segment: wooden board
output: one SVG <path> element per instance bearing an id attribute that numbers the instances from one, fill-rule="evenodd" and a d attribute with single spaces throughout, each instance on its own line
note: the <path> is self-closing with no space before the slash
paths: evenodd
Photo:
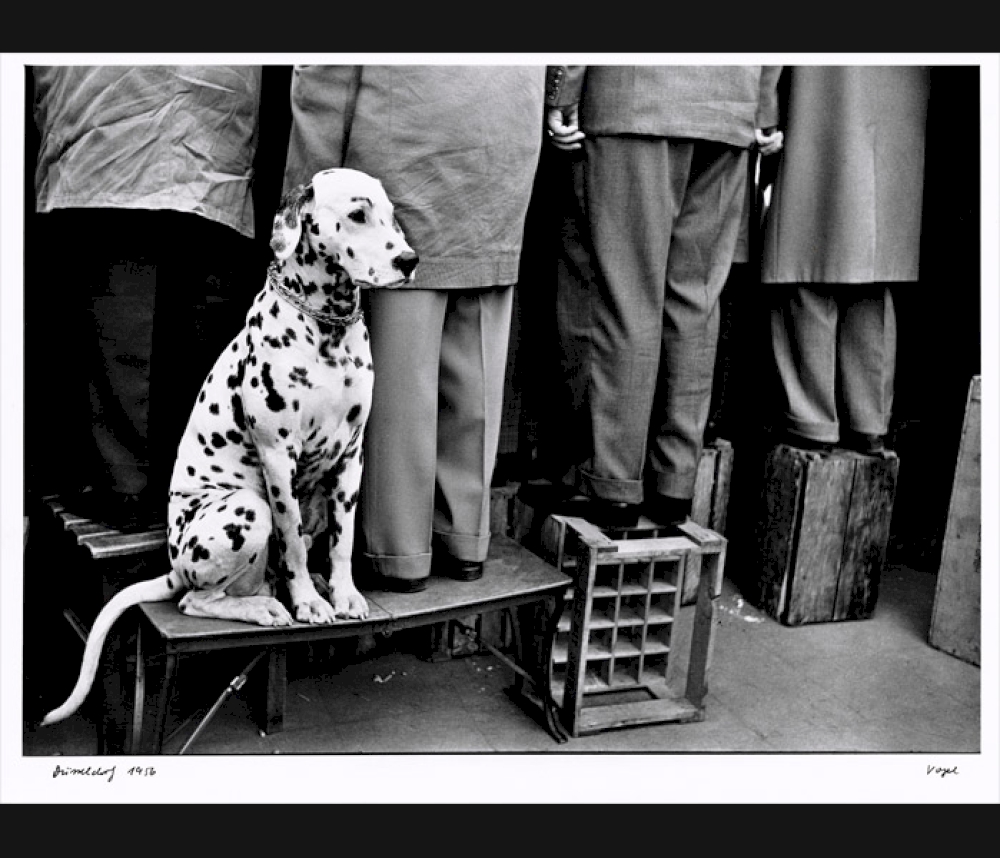
<path id="1" fill-rule="evenodd" d="M 981 379 L 976 375 L 971 383 L 949 508 L 928 639 L 931 645 L 973 664 L 980 664 L 981 580 Z"/>
<path id="2" fill-rule="evenodd" d="M 851 500 L 854 466 L 852 461 L 831 457 L 813 461 L 807 469 L 807 477 L 803 488 L 802 509 L 794 545 L 787 546 L 794 554 L 789 585 L 781 613 L 782 620 L 789 625 L 834 619 L 837 589 L 840 573 L 848 511 Z"/>

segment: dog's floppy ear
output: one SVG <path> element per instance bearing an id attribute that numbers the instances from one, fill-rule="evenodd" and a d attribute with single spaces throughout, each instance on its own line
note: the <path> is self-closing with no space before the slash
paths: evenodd
<path id="1" fill-rule="evenodd" d="M 278 212 L 274 217 L 270 245 L 277 259 L 285 260 L 293 253 L 298 243 L 301 231 L 301 212 L 303 205 L 314 198 L 314 190 L 311 183 L 290 189 L 282 198 Z"/>

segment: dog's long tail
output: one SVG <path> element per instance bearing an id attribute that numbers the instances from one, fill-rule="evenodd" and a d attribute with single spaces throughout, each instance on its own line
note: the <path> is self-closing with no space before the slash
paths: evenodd
<path id="1" fill-rule="evenodd" d="M 85 646 L 80 673 L 75 686 L 69 697 L 62 705 L 48 713 L 41 722 L 42 726 L 56 723 L 70 716 L 82 705 L 94 682 L 103 645 L 109 631 L 117 619 L 130 607 L 142 602 L 169 601 L 183 591 L 171 572 L 158 578 L 135 583 L 118 592 L 100 611 L 91 629 Z"/>

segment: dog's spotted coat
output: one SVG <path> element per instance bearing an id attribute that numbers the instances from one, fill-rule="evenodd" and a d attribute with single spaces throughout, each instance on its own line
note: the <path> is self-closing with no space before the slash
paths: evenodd
<path id="1" fill-rule="evenodd" d="M 275 256 L 264 288 L 255 299 L 244 327 L 218 359 L 201 388 L 179 448 L 171 482 L 168 525 L 170 574 L 123 589 L 101 612 L 89 636 L 79 681 L 67 703 L 47 715 L 44 724 L 67 718 L 80 705 L 92 683 L 103 640 L 113 621 L 132 603 L 178 598 L 180 610 L 189 615 L 239 620 L 264 625 L 334 622 L 337 617 L 366 617 L 369 606 L 354 585 L 351 570 L 355 514 L 362 468 L 362 436 L 370 408 L 373 374 L 368 334 L 360 313 L 359 287 L 393 287 L 412 280 L 417 258 L 395 220 L 391 204 L 378 180 L 351 169 L 318 172 L 311 183 L 287 194 L 274 221 L 271 244 Z M 315 536 L 329 534 L 330 574 L 321 597 L 307 569 L 307 554 Z M 286 584 L 291 613 L 275 596 L 277 583 Z"/>

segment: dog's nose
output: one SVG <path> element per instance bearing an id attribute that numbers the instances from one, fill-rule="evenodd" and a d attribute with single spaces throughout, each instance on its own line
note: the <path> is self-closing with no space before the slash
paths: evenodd
<path id="1" fill-rule="evenodd" d="M 392 263 L 394 268 L 398 269 L 405 277 L 409 277 L 419 262 L 419 257 L 415 252 L 409 251 L 405 251 L 394 258 Z"/>

